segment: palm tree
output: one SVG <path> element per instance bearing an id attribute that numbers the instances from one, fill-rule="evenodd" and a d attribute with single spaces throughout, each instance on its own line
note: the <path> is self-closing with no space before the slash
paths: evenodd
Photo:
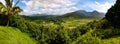
<path id="1" fill-rule="evenodd" d="M 10 16 L 15 15 L 19 15 L 17 14 L 23 11 L 19 6 L 15 6 L 20 2 L 20 0 L 16 0 L 18 1 L 14 4 L 13 5 L 13 0 L 5 0 L 5 4 L 4 5 L 1 1 L 0 4 L 0 14 L 3 15 L 7 16 L 7 26 L 9 26 Z"/>

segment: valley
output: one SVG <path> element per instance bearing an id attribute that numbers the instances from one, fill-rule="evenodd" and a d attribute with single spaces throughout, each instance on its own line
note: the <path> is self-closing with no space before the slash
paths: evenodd
<path id="1" fill-rule="evenodd" d="M 115 5 L 114 2 L 112 0 L 108 1 L 104 0 L 105 1 L 93 0 L 60 0 L 62 1 L 56 0 L 19 0 L 0 0 L 0 44 L 120 44 L 120 19 L 120 0 L 116 0 L 116 1 Z M 111 4 L 112 2 L 113 4 L 113 5 Z M 111 7 L 111 8 L 108 7 L 112 6 Z"/>

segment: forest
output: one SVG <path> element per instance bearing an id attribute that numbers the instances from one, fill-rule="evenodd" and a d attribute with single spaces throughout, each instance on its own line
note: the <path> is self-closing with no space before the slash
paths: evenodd
<path id="1" fill-rule="evenodd" d="M 83 16 L 79 15 L 75 12 L 66 14 L 61 16 L 30 16 L 20 15 L 19 13 L 23 12 L 23 8 L 22 10 L 19 6 L 16 5 L 18 4 L 20 0 L 16 1 L 17 2 L 13 4 L 13 0 L 3 0 L 7 3 L 5 4 L 1 2 L 0 3 L 0 44 L 120 44 L 120 13 L 120 0 L 116 0 L 116 3 L 110 8 L 108 10 L 104 17 L 88 16 Z M 95 10 L 93 13 L 97 13 Z"/>

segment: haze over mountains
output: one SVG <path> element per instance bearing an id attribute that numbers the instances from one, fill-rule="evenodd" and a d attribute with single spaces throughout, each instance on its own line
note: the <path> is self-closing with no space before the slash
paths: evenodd
<path id="1" fill-rule="evenodd" d="M 105 13 L 102 13 L 95 10 L 96 11 L 88 12 L 84 10 L 80 10 L 75 12 L 76 13 L 83 16 L 90 17 L 104 17 L 105 15 Z"/>
<path id="2" fill-rule="evenodd" d="M 41 19 L 48 18 L 55 18 L 53 17 L 60 18 L 66 18 L 70 17 L 79 18 L 103 18 L 105 15 L 105 13 L 103 13 L 96 11 L 88 12 L 84 10 L 80 10 L 78 11 L 77 11 L 65 14 L 61 15 L 53 15 L 41 14 L 33 14 L 29 16 L 32 18 L 36 17 L 34 18 L 36 19 L 38 19 L 43 18 Z"/>

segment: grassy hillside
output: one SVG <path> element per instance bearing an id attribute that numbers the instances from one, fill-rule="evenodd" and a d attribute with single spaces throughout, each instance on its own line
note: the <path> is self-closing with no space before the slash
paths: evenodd
<path id="1" fill-rule="evenodd" d="M 34 42 L 33 39 L 30 38 L 27 34 L 23 33 L 20 31 L 19 30 L 19 29 L 14 28 L 10 27 L 6 27 L 0 26 L 0 44 L 36 44 L 35 40 Z"/>

